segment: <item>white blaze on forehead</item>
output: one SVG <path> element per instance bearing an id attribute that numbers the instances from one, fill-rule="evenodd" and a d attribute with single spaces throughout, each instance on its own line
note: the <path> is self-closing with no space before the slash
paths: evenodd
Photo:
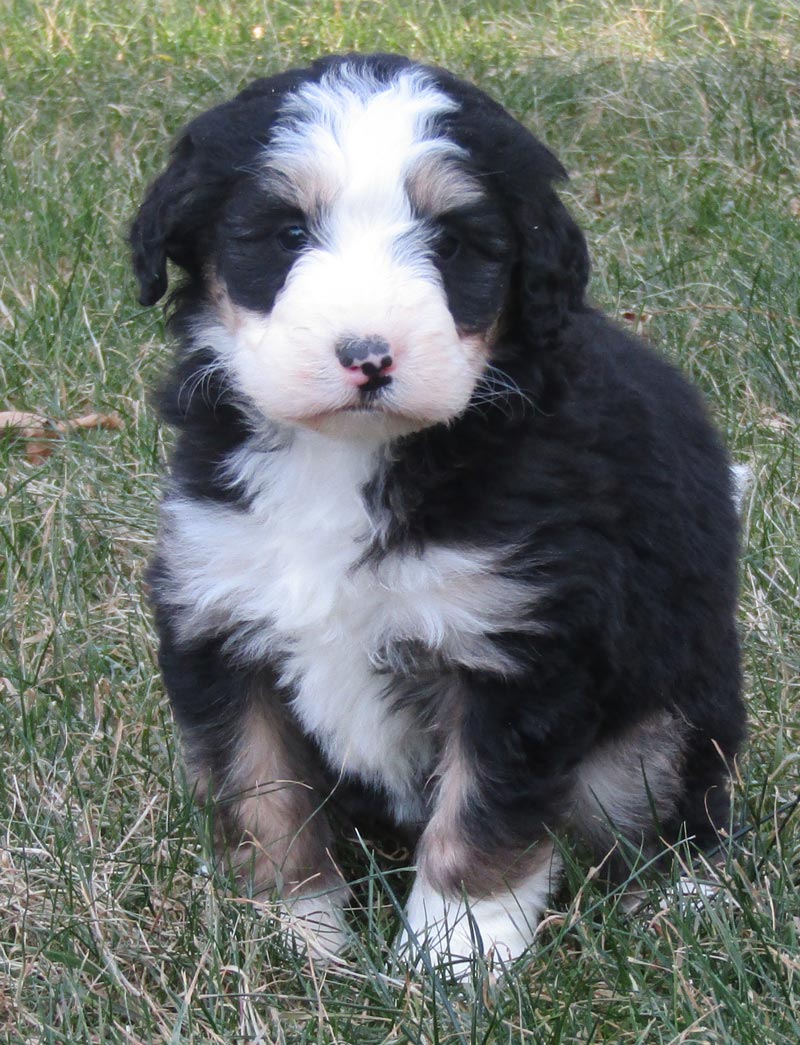
<path id="1" fill-rule="evenodd" d="M 458 104 L 435 87 L 421 70 L 403 70 L 387 83 L 380 82 L 364 70 L 346 64 L 326 74 L 318 83 L 306 83 L 286 101 L 266 159 L 267 169 L 281 177 L 283 193 L 308 213 L 335 203 L 338 214 L 354 213 L 368 218 L 389 210 L 396 220 L 410 219 L 412 215 L 405 181 L 424 170 L 426 176 L 413 178 L 424 187 L 431 182 L 432 168 L 442 170 L 442 186 L 434 195 L 439 209 L 478 198 L 482 194 L 476 181 L 456 167 L 454 160 L 464 153 L 458 144 L 436 133 L 435 118 L 456 109 Z"/>

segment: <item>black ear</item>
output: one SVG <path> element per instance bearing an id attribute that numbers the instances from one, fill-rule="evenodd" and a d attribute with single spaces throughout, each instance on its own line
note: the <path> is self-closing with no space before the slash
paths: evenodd
<path id="1" fill-rule="evenodd" d="M 570 313 L 585 308 L 585 292 L 589 276 L 590 263 L 585 238 L 566 208 L 546 181 L 532 179 L 525 191 L 518 195 L 514 219 L 520 240 L 520 251 L 516 277 L 518 301 L 523 335 L 530 344 L 546 349 L 557 347 Z"/>
<path id="2" fill-rule="evenodd" d="M 553 189 L 553 183 L 567 178 L 566 172 L 554 154 L 496 102 L 477 88 L 442 70 L 432 70 L 437 80 L 459 104 L 459 110 L 450 117 L 450 131 L 477 163 L 482 179 L 492 185 L 498 199 L 505 205 L 508 216 L 518 235 L 518 258 L 514 281 L 514 305 L 518 312 L 522 336 L 532 345 L 551 348 L 558 343 L 569 312 L 582 307 L 589 274 L 588 250 L 583 235 Z"/>
<path id="3" fill-rule="evenodd" d="M 134 271 L 139 282 L 141 304 L 152 305 L 167 291 L 167 259 L 171 260 L 192 276 L 199 276 L 213 244 L 216 222 L 238 181 L 258 169 L 258 153 L 265 147 L 278 110 L 287 93 L 295 89 L 307 75 L 306 70 L 291 70 L 273 77 L 255 81 L 233 99 L 202 114 L 189 124 L 174 146 L 168 167 L 151 185 L 132 225 L 130 235 Z"/>
<path id="4" fill-rule="evenodd" d="M 139 284 L 141 305 L 149 306 L 157 302 L 167 290 L 167 257 L 180 264 L 189 262 L 196 251 L 191 234 L 192 214 L 198 212 L 196 188 L 199 178 L 193 141 L 187 131 L 179 140 L 174 149 L 169 166 L 151 185 L 131 227 L 130 238 L 134 271 Z"/>
<path id="5" fill-rule="evenodd" d="M 510 217 L 518 238 L 518 259 L 514 276 L 514 289 L 520 324 L 520 334 L 531 347 L 553 350 L 559 343 L 570 312 L 583 309 L 590 267 L 587 245 L 583 234 L 553 188 L 554 182 L 566 180 L 567 174 L 557 158 L 524 127 L 504 114 L 507 120 L 496 155 L 494 180 L 500 196 L 506 200 Z"/>

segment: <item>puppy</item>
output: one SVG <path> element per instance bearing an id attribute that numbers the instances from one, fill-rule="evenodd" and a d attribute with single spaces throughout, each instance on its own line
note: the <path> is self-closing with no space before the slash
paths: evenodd
<path id="1" fill-rule="evenodd" d="M 316 952 L 335 952 L 343 943 L 341 909 L 348 893 L 334 858 L 333 822 L 377 814 L 414 840 L 416 872 L 398 946 L 457 963 L 481 951 L 514 960 L 529 944 L 559 868 L 553 834 L 570 834 L 616 874 L 685 834 L 701 846 L 713 844 L 729 818 L 728 774 L 744 732 L 736 622 L 737 524 L 729 463 L 698 396 L 673 368 L 586 303 L 588 259 L 584 238 L 552 188 L 566 173 L 551 152 L 485 94 L 442 70 L 382 54 L 333 57 L 263 80 L 188 124 L 139 211 L 130 236 L 143 305 L 153 305 L 166 293 L 168 259 L 185 274 L 171 301 L 178 356 L 160 399 L 163 418 L 177 429 L 151 580 L 163 672 L 197 798 L 213 805 L 219 848 L 257 896 L 276 890 L 293 925 Z"/>

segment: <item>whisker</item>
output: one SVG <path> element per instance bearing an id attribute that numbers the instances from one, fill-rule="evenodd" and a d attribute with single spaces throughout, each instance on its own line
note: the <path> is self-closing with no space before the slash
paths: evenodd
<path id="1" fill-rule="evenodd" d="M 535 404 L 531 397 L 521 389 L 517 382 L 509 375 L 494 364 L 490 364 L 475 387 L 468 409 L 478 409 L 491 404 L 499 408 L 508 419 L 513 418 L 515 401 L 520 400 L 526 408 L 535 409 Z"/>
<path id="2" fill-rule="evenodd" d="M 195 395 L 200 392 L 203 398 L 212 408 L 216 407 L 217 403 L 212 404 L 207 397 L 213 375 L 219 371 L 224 369 L 224 365 L 221 360 L 216 359 L 211 362 L 203 365 L 199 370 L 189 376 L 181 385 L 178 391 L 177 400 L 180 409 L 188 411 Z M 183 397 L 186 392 L 185 406 Z"/>

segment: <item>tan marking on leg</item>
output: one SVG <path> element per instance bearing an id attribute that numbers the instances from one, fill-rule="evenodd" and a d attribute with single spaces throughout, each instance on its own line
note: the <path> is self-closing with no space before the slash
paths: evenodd
<path id="1" fill-rule="evenodd" d="M 471 840 L 465 833 L 465 812 L 470 803 L 480 803 L 480 782 L 477 769 L 465 750 L 457 727 L 447 738 L 439 768 L 439 778 L 433 814 L 421 837 L 417 852 L 417 866 L 420 877 L 433 889 L 450 896 L 465 894 L 475 899 L 501 893 L 527 880 L 552 858 L 552 845 L 548 839 L 521 840 L 519 847 L 498 852 L 484 846 L 480 837 Z M 492 812 L 486 810 L 487 826 Z"/>
<path id="2" fill-rule="evenodd" d="M 571 821 L 577 834 L 592 845 L 598 856 L 614 847 L 618 834 L 637 844 L 655 841 L 658 823 L 667 823 L 674 816 L 681 790 L 681 775 L 686 727 L 679 719 L 665 711 L 656 714 L 632 727 L 626 734 L 595 749 L 578 768 Z"/>
<path id="3" fill-rule="evenodd" d="M 445 892 L 460 891 L 464 875 L 470 864 L 470 854 L 463 835 L 463 813 L 468 802 L 476 792 L 477 783 L 458 736 L 452 733 L 446 743 L 441 761 L 433 814 L 420 840 L 417 858 L 418 872 L 434 886 Z"/>
<path id="4" fill-rule="evenodd" d="M 321 962 L 332 961 L 347 942 L 341 908 L 348 894 L 332 854 L 332 833 L 321 805 L 322 790 L 314 787 L 314 762 L 305 742 L 279 705 L 270 703 L 268 695 L 256 694 L 237 726 L 239 735 L 231 747 L 234 753 L 227 772 L 219 783 L 211 779 L 206 740 L 200 735 L 185 737 L 188 769 L 199 801 L 209 803 L 214 819 L 216 849 L 220 859 L 226 862 L 252 895 L 261 898 L 276 889 L 281 901 L 273 911 L 284 931 L 302 949 Z"/>
<path id="5" fill-rule="evenodd" d="M 186 737 L 187 763 L 198 801 L 211 804 L 214 816 L 216 843 L 219 855 L 228 862 L 240 881 L 248 882 L 254 894 L 277 888 L 286 899 L 332 890 L 342 895 L 346 894 L 332 855 L 332 834 L 321 804 L 322 796 L 314 786 L 313 767 L 303 742 L 281 708 L 254 699 L 239 723 L 232 761 L 223 779 L 213 782 L 200 738 Z"/>

